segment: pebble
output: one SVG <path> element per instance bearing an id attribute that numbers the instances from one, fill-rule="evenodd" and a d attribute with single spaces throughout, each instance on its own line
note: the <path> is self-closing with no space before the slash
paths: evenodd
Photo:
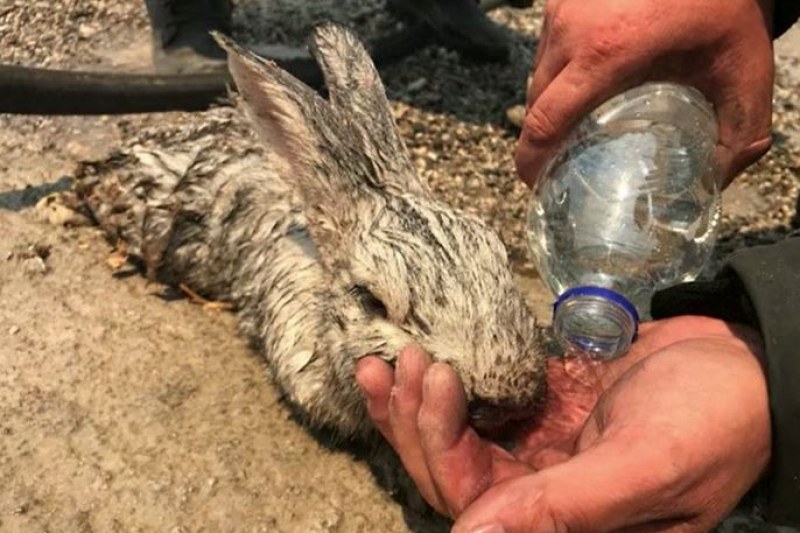
<path id="1" fill-rule="evenodd" d="M 90 25 L 86 24 L 81 24 L 78 28 L 78 36 L 82 39 L 89 39 L 94 36 L 97 32 L 96 28 Z"/>
<path id="2" fill-rule="evenodd" d="M 40 220 L 56 226 L 69 226 L 73 227 L 80 226 L 88 226 L 92 224 L 91 220 L 85 216 L 71 209 L 57 201 L 58 197 L 54 195 L 42 198 L 35 206 L 35 211 Z"/>
<path id="3" fill-rule="evenodd" d="M 49 273 L 49 268 L 43 259 L 39 256 L 35 256 L 22 261 L 23 272 L 29 277 L 33 277 L 43 275 Z"/>
<path id="4" fill-rule="evenodd" d="M 413 93 L 417 92 L 424 88 L 427 85 L 428 81 L 425 77 L 420 77 L 408 84 L 406 88 L 408 92 Z"/>

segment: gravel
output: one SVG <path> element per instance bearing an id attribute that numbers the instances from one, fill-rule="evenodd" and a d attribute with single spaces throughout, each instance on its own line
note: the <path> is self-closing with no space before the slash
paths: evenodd
<path id="1" fill-rule="evenodd" d="M 93 51 L 113 40 L 130 39 L 132 35 L 144 32 L 148 26 L 145 14 L 144 1 L 74 0 L 43 1 L 5 0 L 6 5 L 0 8 L 0 61 L 18 65 L 57 68 L 73 68 L 79 66 L 86 68 L 98 62 L 99 58 Z"/>

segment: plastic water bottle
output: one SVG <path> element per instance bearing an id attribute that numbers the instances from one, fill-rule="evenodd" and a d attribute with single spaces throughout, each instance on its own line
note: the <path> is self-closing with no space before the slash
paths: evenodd
<path id="1" fill-rule="evenodd" d="M 691 281 L 701 273 L 714 247 L 720 205 L 717 172 L 713 154 L 717 139 L 717 122 L 712 108 L 700 92 L 686 86 L 664 83 L 648 83 L 623 93 L 602 104 L 585 118 L 546 164 L 532 192 L 528 209 L 528 242 L 540 275 L 555 295 L 553 332 L 566 351 L 610 359 L 626 353 L 637 333 L 639 321 L 648 319 L 650 299 L 655 291 L 682 281 Z"/>

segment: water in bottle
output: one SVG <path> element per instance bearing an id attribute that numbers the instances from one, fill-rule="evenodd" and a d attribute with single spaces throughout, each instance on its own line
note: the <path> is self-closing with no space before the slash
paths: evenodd
<path id="1" fill-rule="evenodd" d="M 567 350 L 609 359 L 626 353 L 636 333 L 639 321 L 649 318 L 649 300 L 655 291 L 676 283 L 695 279 L 705 266 L 714 246 L 719 209 L 719 191 L 713 154 L 717 139 L 717 121 L 712 109 L 701 93 L 689 87 L 667 83 L 647 83 L 612 98 L 585 118 L 548 162 L 533 188 L 528 208 L 528 242 L 541 277 L 557 297 L 553 319 L 554 334 Z"/>

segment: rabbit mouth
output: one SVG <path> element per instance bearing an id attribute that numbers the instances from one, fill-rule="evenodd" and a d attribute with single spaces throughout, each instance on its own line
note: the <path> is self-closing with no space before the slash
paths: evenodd
<path id="1" fill-rule="evenodd" d="M 535 416 L 535 410 L 536 402 L 532 402 L 528 405 L 520 404 L 515 402 L 506 404 L 502 402 L 497 403 L 488 401 L 480 398 L 476 398 L 468 404 L 468 415 L 470 423 L 477 431 L 484 433 L 495 433 L 506 429 L 517 421 L 529 419 Z"/>

